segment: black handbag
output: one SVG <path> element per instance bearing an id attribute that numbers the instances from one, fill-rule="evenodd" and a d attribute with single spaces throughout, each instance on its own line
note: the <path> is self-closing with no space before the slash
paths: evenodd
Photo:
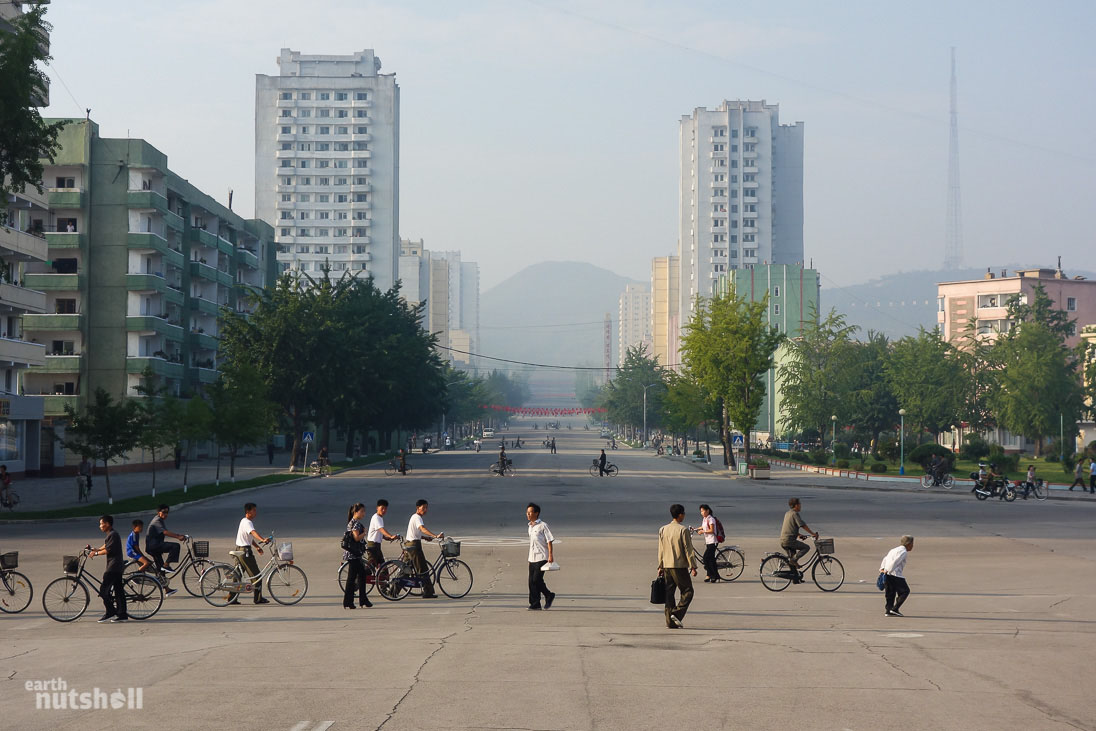
<path id="1" fill-rule="evenodd" d="M 651 582 L 651 586 L 650 603 L 655 604 L 664 605 L 666 600 L 666 583 L 664 577 L 659 576 Z"/>
<path id="2" fill-rule="evenodd" d="M 341 544 L 342 549 L 354 556 L 359 557 L 364 554 L 364 546 L 361 542 L 354 539 L 353 532 L 348 530 L 344 534 Z"/>
<path id="3" fill-rule="evenodd" d="M 878 576 L 876 585 L 878 590 L 883 591 L 885 587 L 885 579 L 886 573 L 880 572 Z"/>

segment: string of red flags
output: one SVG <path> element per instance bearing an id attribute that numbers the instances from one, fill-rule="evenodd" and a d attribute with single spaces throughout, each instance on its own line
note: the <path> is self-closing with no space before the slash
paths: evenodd
<path id="1" fill-rule="evenodd" d="M 588 415 L 598 413 L 604 413 L 608 410 L 600 407 L 584 408 L 547 408 L 525 407 L 514 407 L 494 404 L 490 405 L 480 405 L 481 409 L 508 413 L 523 416 L 554 416 L 577 415 Z"/>

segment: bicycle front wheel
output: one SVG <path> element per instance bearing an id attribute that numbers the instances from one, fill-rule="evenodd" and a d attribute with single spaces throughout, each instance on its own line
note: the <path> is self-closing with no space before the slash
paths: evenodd
<path id="1" fill-rule="evenodd" d="M 726 581 L 733 581 L 740 577 L 743 572 L 745 563 L 744 555 L 739 550 L 731 548 L 725 548 L 717 552 L 716 559 L 716 564 L 717 572 L 721 580 Z"/>
<path id="2" fill-rule="evenodd" d="M 760 580 L 767 590 L 776 592 L 783 591 L 791 584 L 791 567 L 786 557 L 775 555 L 764 559 L 760 568 Z"/>
<path id="3" fill-rule="evenodd" d="M 28 577 L 16 571 L 4 571 L 0 577 L 0 611 L 13 614 L 21 612 L 29 606 L 33 595 L 33 589 Z"/>
<path id="4" fill-rule="evenodd" d="M 267 590 L 271 597 L 277 602 L 284 605 L 293 605 L 301 601 L 307 593 L 308 583 L 305 571 L 292 564 L 281 564 L 267 577 Z"/>
<path id="5" fill-rule="evenodd" d="M 81 617 L 88 607 L 90 602 L 89 592 L 84 584 L 74 577 L 67 576 L 56 579 L 47 586 L 42 597 L 43 609 L 50 618 L 60 622 L 71 622 Z"/>
<path id="6" fill-rule="evenodd" d="M 201 597 L 201 576 L 209 567 L 213 566 L 213 562 L 207 559 L 194 559 L 187 567 L 183 573 L 182 579 L 185 590 L 194 597 Z"/>
<path id="7" fill-rule="evenodd" d="M 836 591 L 843 583 L 845 574 L 843 566 L 839 560 L 832 556 L 820 556 L 812 569 L 812 577 L 817 586 L 823 591 L 828 592 Z"/>
<path id="8" fill-rule="evenodd" d="M 945 474 L 941 482 L 942 486 L 946 489 L 951 489 L 954 484 L 954 477 L 950 474 Z"/>
<path id="9" fill-rule="evenodd" d="M 467 595 L 473 585 L 473 575 L 469 566 L 461 560 L 455 559 L 447 559 L 439 568 L 437 576 L 437 584 L 445 594 L 451 598 L 458 599 Z"/>
<path id="10" fill-rule="evenodd" d="M 599 476 L 599 470 L 596 465 L 592 465 L 589 469 L 590 476 L 595 477 Z"/>
<path id="11" fill-rule="evenodd" d="M 135 620 L 143 620 L 149 618 L 158 612 L 163 603 L 164 597 L 163 587 L 158 580 L 146 574 L 140 573 L 130 574 L 125 580 L 124 589 L 126 595 L 127 609 L 128 616 Z"/>
<path id="12" fill-rule="evenodd" d="M 397 471 L 395 467 L 392 463 L 388 463 L 385 467 L 385 472 L 386 476 L 390 476 L 394 475 Z"/>
<path id="13" fill-rule="evenodd" d="M 1046 500 L 1049 494 L 1049 483 L 1043 482 L 1037 482 L 1033 489 L 1034 497 L 1038 500 Z"/>
<path id="14" fill-rule="evenodd" d="M 933 481 L 933 476 L 925 474 L 921 476 L 920 484 L 924 488 L 931 488 Z"/>
<path id="15" fill-rule="evenodd" d="M 226 563 L 214 563 L 201 574 L 199 582 L 199 590 L 202 597 L 211 605 L 217 607 L 223 607 L 228 605 L 240 587 L 242 574 L 238 566 L 234 567 Z"/>
<path id="16" fill-rule="evenodd" d="M 410 579 L 413 574 L 413 568 L 402 561 L 390 560 L 380 566 L 376 574 L 376 582 L 379 594 L 384 598 L 390 601 L 399 601 L 410 593 L 411 585 Z"/>

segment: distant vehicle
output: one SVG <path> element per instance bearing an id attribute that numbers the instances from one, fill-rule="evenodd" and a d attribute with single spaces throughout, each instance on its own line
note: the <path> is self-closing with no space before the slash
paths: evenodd
<path id="1" fill-rule="evenodd" d="M 494 429 L 488 428 L 484 428 L 482 436 L 486 439 L 494 437 L 495 433 Z"/>
<path id="2" fill-rule="evenodd" d="M 607 429 L 602 429 L 600 433 L 600 438 L 607 439 L 611 437 L 611 432 Z"/>

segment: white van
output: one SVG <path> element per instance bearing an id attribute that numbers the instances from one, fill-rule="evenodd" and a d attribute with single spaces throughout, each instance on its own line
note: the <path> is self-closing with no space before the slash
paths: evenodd
<path id="1" fill-rule="evenodd" d="M 495 434 L 494 430 L 491 428 L 484 428 L 482 437 L 485 439 L 493 438 Z"/>

